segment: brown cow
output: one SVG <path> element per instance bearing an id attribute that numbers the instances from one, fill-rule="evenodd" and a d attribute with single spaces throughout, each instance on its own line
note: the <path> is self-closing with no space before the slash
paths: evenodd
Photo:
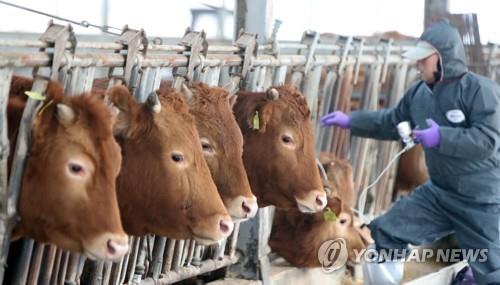
<path id="1" fill-rule="evenodd" d="M 316 166 L 312 126 L 310 112 L 305 99 L 298 90 L 291 86 L 277 86 L 260 93 L 238 92 L 238 99 L 234 107 L 234 112 L 244 138 L 244 146 L 243 159 L 252 190 L 258 199 L 259 207 L 274 205 L 279 208 L 298 208 L 303 212 L 312 213 L 322 210 L 326 205 L 326 196 L 323 190 L 318 170 Z"/>
<path id="2" fill-rule="evenodd" d="M 112 129 L 113 115 L 99 97 L 93 94 L 85 96 L 63 96 L 62 86 L 55 82 L 50 82 L 45 93 L 47 98 L 35 118 L 31 136 L 31 150 L 25 166 L 19 203 L 20 223 L 15 227 L 13 237 L 28 236 L 40 242 L 50 242 L 64 249 L 87 253 L 88 257 L 114 260 L 121 258 L 128 250 L 128 238 L 121 225 L 115 187 L 115 180 L 120 170 L 121 158 L 120 149 L 113 137 Z M 13 151 L 17 136 L 18 128 L 26 101 L 24 92 L 30 90 L 34 81 L 30 79 L 14 77 L 11 86 L 8 105 L 9 140 Z M 13 161 L 11 152 L 9 164 Z"/>
<path id="3" fill-rule="evenodd" d="M 232 232 L 233 224 L 211 178 L 209 169 L 203 157 L 201 144 L 193 117 L 189 112 L 188 106 L 179 92 L 162 90 L 159 94 L 152 92 L 145 103 L 138 103 L 131 95 L 126 87 L 120 86 L 105 93 L 120 111 L 115 128 L 115 135 L 120 143 L 123 157 L 122 168 L 117 181 L 118 200 L 125 230 L 132 235 L 141 235 L 152 233 L 178 239 L 193 238 L 201 242 L 207 243 L 223 239 Z"/>
<path id="4" fill-rule="evenodd" d="M 318 259 L 318 251 L 324 241 L 340 238 L 345 238 L 350 261 L 356 258 L 355 251 L 359 252 L 366 247 L 366 242 L 354 222 L 355 220 L 349 205 L 345 202 L 350 200 L 354 192 L 352 178 L 352 167 L 345 161 L 328 156 L 322 155 L 322 163 L 328 175 L 328 181 L 323 181 L 326 188 L 328 188 L 328 206 L 337 216 L 336 221 L 326 221 L 322 213 L 316 213 L 311 215 L 303 214 L 295 210 L 276 210 L 269 244 L 272 250 L 277 253 L 294 266 L 299 267 L 320 267 L 321 263 Z"/>
<path id="5" fill-rule="evenodd" d="M 420 145 L 416 145 L 411 149 L 401 155 L 399 159 L 397 172 L 395 181 L 394 186 L 394 193 L 401 191 L 410 191 L 422 184 L 429 179 L 427 167 L 425 161 L 425 157 L 423 149 Z"/>
<path id="6" fill-rule="evenodd" d="M 229 97 L 229 93 L 225 89 L 217 87 L 210 87 L 203 83 L 192 83 L 183 91 L 190 106 L 190 113 L 194 116 L 201 141 L 203 152 L 218 190 L 233 220 L 239 220 L 251 218 L 256 214 L 258 207 L 256 198 L 252 193 L 243 162 L 243 137 L 232 112 L 232 107 L 235 102 L 236 96 Z"/>

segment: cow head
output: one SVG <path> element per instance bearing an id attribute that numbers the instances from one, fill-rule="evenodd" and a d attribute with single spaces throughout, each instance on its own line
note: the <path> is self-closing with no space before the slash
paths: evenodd
<path id="1" fill-rule="evenodd" d="M 114 132 L 121 145 L 123 157 L 122 170 L 118 178 L 118 198 L 124 227 L 129 234 L 140 235 L 152 233 L 178 239 L 193 238 L 201 242 L 211 242 L 225 238 L 232 232 L 233 225 L 214 184 L 202 153 L 201 144 L 194 120 L 181 94 L 171 90 L 151 93 L 145 103 L 138 103 L 125 87 L 116 87 L 105 94 L 120 111 Z"/>
<path id="2" fill-rule="evenodd" d="M 344 161 L 338 160 L 338 163 L 333 164 L 328 160 L 328 173 L 334 173 L 334 176 L 328 176 L 328 180 L 323 180 L 328 198 L 328 208 L 337 216 L 333 220 L 325 219 L 324 213 L 316 213 L 312 215 L 306 215 L 294 210 L 281 210 L 277 209 L 275 213 L 275 218 L 269 243 L 272 250 L 282 256 L 293 265 L 299 267 L 318 267 L 322 266 L 318 259 L 318 252 L 322 244 L 326 241 L 341 238 L 346 241 L 348 256 L 351 261 L 355 260 L 356 254 L 366 247 L 367 241 L 361 233 L 350 207 L 344 202 L 341 194 L 354 191 L 350 187 L 354 184 L 348 180 L 352 177 L 352 171 L 349 165 Z M 339 178 L 339 181 L 333 181 L 333 177 Z"/>
<path id="3" fill-rule="evenodd" d="M 318 170 L 316 166 L 312 126 L 309 109 L 304 97 L 293 87 L 289 86 L 272 87 L 263 93 L 238 92 L 238 100 L 233 108 L 244 137 L 244 162 L 252 190 L 258 198 L 259 206 L 274 205 L 279 208 L 297 208 L 303 212 L 312 213 L 322 210 L 326 205 L 326 196 L 323 190 Z"/>
<path id="4" fill-rule="evenodd" d="M 252 194 L 243 162 L 243 137 L 232 112 L 232 106 L 235 102 L 236 96 L 229 97 L 228 92 L 222 88 L 210 87 L 203 83 L 192 83 L 189 87 L 183 86 L 183 92 L 189 104 L 191 113 L 195 119 L 198 132 L 200 136 L 203 153 L 215 183 L 227 209 L 234 220 L 246 219 L 255 216 L 258 207 L 256 197 Z"/>
<path id="5" fill-rule="evenodd" d="M 113 114 L 97 95 L 63 96 L 63 89 L 58 83 L 50 82 L 46 91 L 46 100 L 36 115 L 31 135 L 31 149 L 24 172 L 19 203 L 20 222 L 14 232 L 14 236 L 28 236 L 38 241 L 53 243 L 64 249 L 83 252 L 92 258 L 117 260 L 128 251 L 128 237 L 122 228 L 116 195 L 115 180 L 120 170 L 121 160 L 120 149 L 113 136 L 112 128 Z M 24 106 L 20 97 L 13 97 L 9 103 L 9 114 L 21 111 Z M 25 88 L 12 88 L 18 91 L 29 90 L 33 81 L 27 80 Z M 16 122 L 9 122 L 12 128 L 17 128 Z"/>

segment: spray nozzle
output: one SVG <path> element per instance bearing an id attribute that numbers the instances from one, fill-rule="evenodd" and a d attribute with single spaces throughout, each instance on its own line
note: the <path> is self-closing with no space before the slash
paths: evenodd
<path id="1" fill-rule="evenodd" d="M 414 146 L 416 144 L 415 143 L 412 137 L 412 131 L 410 123 L 407 121 L 403 121 L 398 124 L 397 127 L 398 132 L 402 140 L 405 144 L 406 148 L 408 149 Z"/>

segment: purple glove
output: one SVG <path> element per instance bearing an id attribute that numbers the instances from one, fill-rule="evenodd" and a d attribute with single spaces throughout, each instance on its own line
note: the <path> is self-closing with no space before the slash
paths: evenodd
<path id="1" fill-rule="evenodd" d="M 440 138 L 439 125 L 432 119 L 426 119 L 426 121 L 429 126 L 429 128 L 422 130 L 415 130 L 414 129 L 413 134 L 416 140 L 421 143 L 424 147 L 429 148 L 435 148 L 439 147 L 440 142 Z"/>
<path id="2" fill-rule="evenodd" d="M 349 128 L 350 123 L 350 119 L 349 116 L 344 113 L 340 111 L 335 111 L 331 113 L 324 116 L 320 119 L 320 123 L 322 127 L 330 126 L 334 125 L 342 128 L 345 129 Z"/>

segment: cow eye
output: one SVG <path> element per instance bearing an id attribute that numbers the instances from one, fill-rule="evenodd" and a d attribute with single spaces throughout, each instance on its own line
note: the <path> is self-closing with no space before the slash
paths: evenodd
<path id="1" fill-rule="evenodd" d="M 83 175 L 84 171 L 84 170 L 83 166 L 77 163 L 69 163 L 68 166 L 68 168 L 71 174 L 76 175 Z"/>
<path id="2" fill-rule="evenodd" d="M 172 155 L 171 153 L 171 158 L 174 162 L 179 163 L 183 162 L 184 160 L 184 156 L 181 154 L 173 153 Z"/>
<path id="3" fill-rule="evenodd" d="M 283 135 L 281 139 L 282 139 L 282 142 L 286 145 L 293 145 L 294 143 L 293 138 L 291 136 L 287 135 Z"/>
<path id="4" fill-rule="evenodd" d="M 205 151 L 212 151 L 213 149 L 211 145 L 207 143 L 202 142 L 202 149 Z"/>
<path id="5" fill-rule="evenodd" d="M 202 138 L 201 141 L 202 149 L 204 152 L 212 154 L 214 151 L 214 149 L 208 140 L 204 138 Z"/>

